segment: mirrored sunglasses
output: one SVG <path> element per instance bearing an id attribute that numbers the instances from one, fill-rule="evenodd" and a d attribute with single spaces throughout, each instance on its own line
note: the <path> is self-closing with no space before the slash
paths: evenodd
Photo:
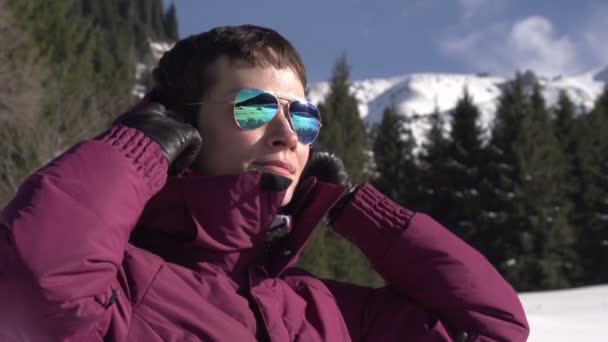
<path id="1" fill-rule="evenodd" d="M 238 91 L 234 101 L 224 102 L 219 103 L 232 103 L 234 106 L 233 111 L 235 121 L 239 127 L 245 130 L 251 130 L 259 128 L 271 121 L 279 111 L 281 104 L 279 97 L 272 92 L 256 88 L 245 88 Z M 290 124 L 295 133 L 302 144 L 309 145 L 313 143 L 319 134 L 322 125 L 319 111 L 315 105 L 308 101 L 299 99 L 288 99 L 287 97 L 281 96 L 288 104 L 288 116 Z M 191 104 L 210 103 L 217 103 L 219 102 L 202 102 Z"/>

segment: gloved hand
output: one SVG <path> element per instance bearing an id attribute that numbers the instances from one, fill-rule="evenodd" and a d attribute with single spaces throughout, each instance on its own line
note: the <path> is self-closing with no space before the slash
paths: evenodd
<path id="1" fill-rule="evenodd" d="M 321 149 L 312 148 L 310 154 L 309 159 L 303 171 L 300 179 L 303 180 L 314 175 L 318 180 L 331 183 L 350 186 L 350 178 L 341 159 L 336 155 Z"/>
<path id="2" fill-rule="evenodd" d="M 181 121 L 177 115 L 165 109 L 163 105 L 151 102 L 138 107 L 134 110 L 126 113 L 120 116 L 114 121 L 113 125 L 122 125 L 133 128 L 141 132 L 146 136 L 159 144 L 168 162 L 170 175 L 177 175 L 184 171 L 193 161 L 196 157 L 202 145 L 202 139 L 197 129 L 190 125 Z"/>
<path id="3" fill-rule="evenodd" d="M 327 218 L 329 223 L 332 223 L 337 215 L 349 202 L 358 185 L 353 185 L 345 167 L 341 159 L 336 155 L 323 149 L 313 148 L 310 153 L 309 159 L 305 168 L 301 176 L 299 185 L 302 189 L 306 188 L 308 183 L 307 179 L 311 177 L 315 177 L 320 181 L 342 185 L 346 187 L 346 191 L 342 197 L 332 208 L 329 212 Z M 296 189 L 292 202 L 296 203 L 304 190 Z"/>

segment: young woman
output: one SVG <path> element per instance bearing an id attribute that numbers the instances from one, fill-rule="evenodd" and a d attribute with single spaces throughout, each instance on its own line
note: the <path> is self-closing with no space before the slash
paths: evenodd
<path id="1" fill-rule="evenodd" d="M 526 318 L 516 294 L 484 257 L 428 216 L 399 206 L 369 184 L 351 185 L 338 157 L 325 153 L 311 153 L 310 147 L 321 130 L 321 115 L 314 105 L 305 100 L 306 74 L 300 55 L 286 39 L 271 29 L 249 26 L 222 27 L 179 41 L 160 61 L 154 73 L 155 87 L 134 109 L 120 116 L 110 130 L 91 140 L 78 144 L 28 178 L 0 217 L 0 340 L 33 341 L 508 341 L 524 341 L 529 334 Z M 314 229 L 325 217 L 335 231 L 361 249 L 387 283 L 385 287 L 375 289 L 318 278 L 293 266 Z"/>

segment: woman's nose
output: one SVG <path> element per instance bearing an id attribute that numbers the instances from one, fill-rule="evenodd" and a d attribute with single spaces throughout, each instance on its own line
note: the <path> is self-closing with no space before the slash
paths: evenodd
<path id="1" fill-rule="evenodd" d="M 279 111 L 271 121 L 267 130 L 268 138 L 268 142 L 274 147 L 281 146 L 285 146 L 292 150 L 297 147 L 298 140 L 297 135 L 292 126 L 289 117 L 288 108 L 289 104 L 282 103 L 279 107 Z"/>

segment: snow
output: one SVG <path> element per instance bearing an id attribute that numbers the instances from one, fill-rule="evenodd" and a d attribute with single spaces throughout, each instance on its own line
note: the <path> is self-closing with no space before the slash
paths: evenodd
<path id="1" fill-rule="evenodd" d="M 154 63 L 152 64 L 148 64 L 140 62 L 139 61 L 135 63 L 135 83 L 132 88 L 131 92 L 133 96 L 139 99 L 143 98 L 147 90 L 146 86 L 142 83 L 142 79 L 145 74 L 150 73 L 153 69 L 156 63 L 162 56 L 165 52 L 171 49 L 174 43 L 158 41 L 158 42 L 153 41 L 149 41 L 150 51 L 152 55 Z"/>
<path id="2" fill-rule="evenodd" d="M 384 109 L 390 105 L 395 105 L 402 114 L 410 118 L 412 131 L 418 144 L 424 143 L 423 137 L 430 124 L 427 116 L 437 109 L 444 115 L 444 120 L 448 126 L 450 121 L 449 113 L 463 93 L 465 87 L 480 110 L 480 124 L 486 131 L 490 128 L 501 92 L 501 87 L 513 79 L 502 76 L 482 74 L 417 73 L 382 79 L 372 79 L 351 81 L 351 90 L 359 102 L 359 113 L 366 123 L 376 123 L 381 120 Z M 548 106 L 555 105 L 560 91 L 564 90 L 575 104 L 585 109 L 590 109 L 601 92 L 605 82 L 608 82 L 608 67 L 595 69 L 578 75 L 551 77 L 537 76 Z M 311 84 L 308 94 L 309 99 L 314 103 L 322 102 L 329 89 L 328 81 Z"/>
<path id="3" fill-rule="evenodd" d="M 608 285 L 602 285 L 573 289 L 553 291 L 522 293 L 519 296 L 524 306 L 531 329 L 531 333 L 528 342 L 563 342 L 567 341 L 602 342 L 608 341 Z"/>
<path id="4" fill-rule="evenodd" d="M 135 63 L 135 83 L 132 90 L 132 95 L 139 99 L 144 97 L 146 91 L 146 87 L 142 84 L 141 83 L 142 76 L 147 72 L 148 72 L 148 67 L 147 65 L 143 63 L 139 62 Z"/>
<path id="5" fill-rule="evenodd" d="M 149 41 L 149 45 L 154 58 L 154 60 L 159 60 L 166 51 L 170 50 L 173 46 L 174 42 L 164 42 L 160 41 L 156 42 L 153 41 Z"/>

